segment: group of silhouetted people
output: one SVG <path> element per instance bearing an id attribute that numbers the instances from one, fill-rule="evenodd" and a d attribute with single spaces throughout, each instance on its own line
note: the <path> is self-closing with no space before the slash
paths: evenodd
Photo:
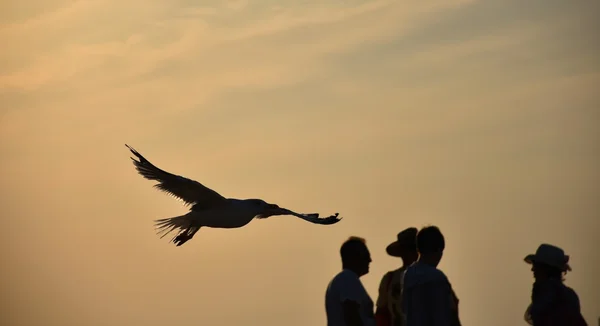
<path id="1" fill-rule="evenodd" d="M 371 256 L 364 239 L 359 237 L 351 237 L 342 244 L 340 251 L 342 262 L 342 271 L 335 275 L 328 285 L 325 298 L 325 304 L 328 326 L 460 326 L 459 309 L 459 301 L 446 275 L 437 267 L 443 255 L 445 244 L 444 236 L 436 226 L 428 226 L 419 230 L 413 227 L 405 229 L 397 235 L 397 240 L 386 247 L 386 251 L 390 256 L 402 258 L 403 267 L 386 273 L 381 280 L 376 305 L 372 300 L 359 278 L 368 273 Z M 547 244 L 541 244 L 535 253 L 525 256 L 525 262 L 531 264 L 535 280 L 532 291 L 531 302 L 525 313 L 525 321 L 534 326 L 588 326 L 581 314 L 579 299 L 575 291 L 563 283 L 563 276 L 571 269 L 568 263 L 569 258 L 561 248 Z"/>

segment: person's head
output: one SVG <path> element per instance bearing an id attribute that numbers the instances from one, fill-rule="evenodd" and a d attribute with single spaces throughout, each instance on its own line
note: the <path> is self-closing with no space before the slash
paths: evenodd
<path id="1" fill-rule="evenodd" d="M 437 226 L 428 226 L 423 228 L 417 233 L 416 244 L 419 255 L 419 260 L 437 267 L 442 258 L 445 247 L 445 238 Z"/>
<path id="2" fill-rule="evenodd" d="M 343 267 L 352 270 L 360 276 L 367 274 L 369 271 L 369 265 L 372 260 L 368 248 L 367 248 L 365 239 L 359 237 L 351 236 L 343 243 L 340 249 L 340 253 L 342 260 Z"/>
<path id="3" fill-rule="evenodd" d="M 530 265 L 532 265 L 531 270 L 535 279 L 540 280 L 552 278 L 555 279 L 563 280 L 563 277 L 566 272 L 556 267 L 541 263 L 534 262 Z"/>
<path id="4" fill-rule="evenodd" d="M 565 273 L 572 269 L 568 263 L 570 257 L 564 253 L 563 249 L 549 244 L 541 244 L 536 251 L 536 253 L 527 255 L 524 259 L 525 262 L 532 265 L 531 272 L 532 270 L 535 280 L 541 280 L 551 278 L 562 280 Z"/>
<path id="5" fill-rule="evenodd" d="M 418 229 L 414 227 L 410 227 L 398 233 L 396 241 L 390 244 L 386 247 L 386 251 L 388 255 L 395 257 L 400 257 L 403 261 L 405 265 L 409 265 L 418 259 L 418 254 L 416 244 L 416 238 Z"/>

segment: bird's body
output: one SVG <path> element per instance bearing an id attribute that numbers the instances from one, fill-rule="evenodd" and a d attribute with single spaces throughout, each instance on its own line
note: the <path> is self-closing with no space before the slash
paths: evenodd
<path id="1" fill-rule="evenodd" d="M 199 225 L 214 228 L 236 228 L 244 226 L 250 222 L 260 213 L 252 203 L 237 199 L 226 199 L 227 203 L 222 206 L 213 207 L 205 209 L 194 210 L 193 207 L 188 214 L 190 219 L 197 221 Z"/>
<path id="2" fill-rule="evenodd" d="M 226 198 L 196 181 L 161 170 L 152 164 L 132 148 L 126 145 L 134 155 L 138 157 L 139 161 L 132 159 L 137 170 L 144 178 L 158 181 L 155 187 L 172 195 L 183 201 L 187 205 L 191 205 L 190 211 L 184 215 L 156 220 L 155 224 L 162 237 L 177 229 L 181 232 L 171 240 L 178 246 L 190 240 L 201 227 L 220 228 L 238 228 L 246 225 L 256 218 L 263 219 L 277 215 L 292 215 L 316 224 L 333 224 L 342 220 L 337 218 L 338 214 L 333 215 L 326 218 L 319 218 L 319 214 L 300 214 L 273 204 L 269 204 L 260 199 L 242 199 Z"/>

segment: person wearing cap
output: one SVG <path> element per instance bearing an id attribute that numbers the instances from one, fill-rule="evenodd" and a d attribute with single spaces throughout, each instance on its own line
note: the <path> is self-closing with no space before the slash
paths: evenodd
<path id="1" fill-rule="evenodd" d="M 402 262 L 402 266 L 395 270 L 387 272 L 383 277 L 379 286 L 379 292 L 376 304 L 376 310 L 375 314 L 377 326 L 404 326 L 404 317 L 401 310 L 401 294 L 403 274 L 406 268 L 416 261 L 418 257 L 416 246 L 416 237 L 418 229 L 414 227 L 410 227 L 398 233 L 395 241 L 390 244 L 386 247 L 386 251 L 389 256 L 401 258 Z"/>
<path id="2" fill-rule="evenodd" d="M 564 275 L 571 270 L 569 263 L 569 256 L 565 254 L 563 249 L 550 244 L 541 244 L 537 249 L 535 254 L 530 254 L 525 257 L 524 261 L 532 266 L 531 270 L 535 280 L 532 291 L 531 302 L 525 313 L 525 319 L 530 325 L 537 326 L 585 326 L 587 325 L 580 311 L 580 302 L 578 296 L 574 290 L 564 284 Z"/>

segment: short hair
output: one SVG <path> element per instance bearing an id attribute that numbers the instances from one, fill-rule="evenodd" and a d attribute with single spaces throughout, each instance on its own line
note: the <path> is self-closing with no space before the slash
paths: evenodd
<path id="1" fill-rule="evenodd" d="M 359 255 L 360 251 L 366 247 L 366 240 L 363 238 L 355 236 L 350 236 L 342 245 L 340 249 L 340 254 L 343 262 L 351 260 Z"/>
<path id="2" fill-rule="evenodd" d="M 418 232 L 416 241 L 417 249 L 420 254 L 426 254 L 438 252 L 445 250 L 445 240 L 443 235 L 437 226 L 428 226 L 423 228 Z"/>

